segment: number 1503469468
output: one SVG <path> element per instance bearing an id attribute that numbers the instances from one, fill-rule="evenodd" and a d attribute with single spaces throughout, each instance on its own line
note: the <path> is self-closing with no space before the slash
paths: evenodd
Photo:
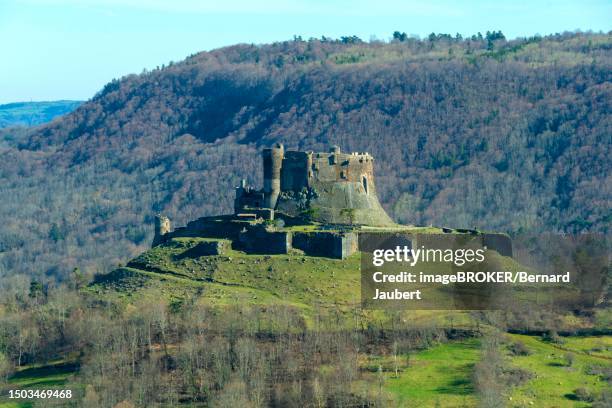
<path id="1" fill-rule="evenodd" d="M 68 399 L 72 398 L 72 390 L 68 389 L 66 390 L 48 389 L 44 390 L 36 389 L 17 389 L 13 390 L 9 390 L 9 398 L 12 399 Z"/>

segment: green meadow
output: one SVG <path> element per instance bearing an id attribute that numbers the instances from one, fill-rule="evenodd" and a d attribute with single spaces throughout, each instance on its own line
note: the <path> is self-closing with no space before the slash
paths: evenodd
<path id="1" fill-rule="evenodd" d="M 587 407 L 591 406 L 590 402 L 577 400 L 576 390 L 582 388 L 592 395 L 596 396 L 611 386 L 605 379 L 607 369 L 608 382 L 612 371 L 612 336 L 584 337 L 563 337 L 560 344 L 545 341 L 538 337 L 519 335 L 509 335 L 512 341 L 521 341 L 531 353 L 525 356 L 507 356 L 511 365 L 519 367 L 532 373 L 534 377 L 527 382 L 511 390 L 508 397 L 508 405 L 515 407 L 537 406 L 564 407 Z M 600 346 L 607 347 L 607 351 L 591 353 L 594 347 L 599 350 Z"/>
<path id="2" fill-rule="evenodd" d="M 448 406 L 474 406 L 476 402 L 472 380 L 473 367 L 479 358 L 479 339 L 468 339 L 468 340 L 439 344 L 410 356 L 407 365 L 397 378 L 393 372 L 389 372 L 385 381 L 385 388 L 392 396 L 393 403 L 397 406 L 417 406 L 421 407 Z"/>

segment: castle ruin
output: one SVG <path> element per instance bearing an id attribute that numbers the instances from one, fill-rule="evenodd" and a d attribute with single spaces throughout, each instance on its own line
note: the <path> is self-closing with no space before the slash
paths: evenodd
<path id="1" fill-rule="evenodd" d="M 320 153 L 285 150 L 281 143 L 262 151 L 264 183 L 261 190 L 248 186 L 243 179 L 236 189 L 233 214 L 199 218 L 171 232 L 170 219 L 159 214 L 156 218 L 153 246 L 170 244 L 174 237 L 196 237 L 202 240 L 192 252 L 202 255 L 220 255 L 232 248 L 249 253 L 264 254 L 287 254 L 296 251 L 305 255 L 344 259 L 360 250 L 359 236 L 365 232 L 405 232 L 411 227 L 395 224 L 382 207 L 378 199 L 374 179 L 373 164 L 374 158 L 367 153 L 342 153 L 336 145 L 326 153 Z M 438 234 L 467 234 L 505 256 L 512 256 L 511 240 L 504 234 L 482 234 L 474 230 L 455 230 L 443 227 Z M 419 240 L 415 234 L 412 240 Z"/>
<path id="2" fill-rule="evenodd" d="M 367 153 L 342 153 L 337 146 L 332 147 L 328 153 L 320 153 L 285 150 L 281 143 L 263 150 L 263 166 L 264 184 L 262 190 L 255 190 L 247 186 L 244 180 L 236 190 L 235 214 L 267 214 L 272 217 L 275 210 L 294 217 L 306 215 L 313 221 L 329 224 L 342 224 L 380 226 L 390 226 L 394 224 L 381 205 L 378 199 L 374 180 L 373 157 Z"/>

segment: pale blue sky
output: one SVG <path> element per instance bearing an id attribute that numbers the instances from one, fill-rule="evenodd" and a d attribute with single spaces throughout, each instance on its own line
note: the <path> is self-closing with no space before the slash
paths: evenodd
<path id="1" fill-rule="evenodd" d="M 612 0 L 494 1 L 475 0 L 459 1 L 341 0 L 279 1 L 233 0 L 227 1 L 175 0 L 0 0 L 0 103 L 35 100 L 88 99 L 111 79 L 153 68 L 170 61 L 178 61 L 193 53 L 238 43 L 264 43 L 289 39 L 295 34 L 307 37 L 356 35 L 366 40 L 373 36 L 387 40 L 395 30 L 425 36 L 431 32 L 471 34 L 488 30 L 501 30 L 510 38 L 575 30 L 610 31 L 612 18 Z"/>

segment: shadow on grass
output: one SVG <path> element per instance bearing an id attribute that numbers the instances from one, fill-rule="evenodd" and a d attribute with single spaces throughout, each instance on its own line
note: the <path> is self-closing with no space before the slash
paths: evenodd
<path id="1" fill-rule="evenodd" d="M 457 379 L 444 386 L 437 387 L 436 392 L 441 394 L 464 395 L 469 395 L 474 393 L 473 385 L 471 381 L 466 379 Z"/>
<path id="2" fill-rule="evenodd" d="M 581 402 L 585 402 L 590 403 L 594 401 L 594 398 L 592 394 L 590 394 L 587 390 L 579 395 L 577 392 L 564 394 L 564 397 L 572 401 Z"/>
<path id="3" fill-rule="evenodd" d="M 201 242 L 190 248 L 178 254 L 173 255 L 172 258 L 174 261 L 188 259 L 195 259 L 199 258 L 203 256 L 210 256 L 219 255 L 219 254 L 214 247 L 215 242 L 204 241 L 206 242 Z"/>
<path id="4" fill-rule="evenodd" d="M 23 384 L 23 387 L 32 388 L 52 387 L 65 385 L 64 384 L 66 383 L 66 378 L 63 378 L 59 379 L 43 379 L 37 380 L 33 379 L 33 380 Z M 9 384 L 11 383 L 9 380 Z"/>
<path id="5" fill-rule="evenodd" d="M 566 393 L 565 395 L 564 393 L 564 397 L 570 400 L 575 401 L 579 401 L 579 399 L 576 394 L 572 393 Z"/>
<path id="6" fill-rule="evenodd" d="M 474 393 L 474 388 L 471 379 L 471 374 L 474 366 L 473 362 L 452 370 L 455 379 L 444 385 L 436 388 L 436 392 L 441 394 L 464 395 L 469 395 Z"/>
<path id="7" fill-rule="evenodd" d="M 9 378 L 8 383 L 23 382 L 31 378 L 32 384 L 39 385 L 55 385 L 62 384 L 65 380 L 56 378 L 48 379 L 45 377 L 60 376 L 64 375 L 66 376 L 75 372 L 79 369 L 79 364 L 72 362 L 68 363 L 60 363 L 37 367 L 26 368 L 15 373 Z"/>

